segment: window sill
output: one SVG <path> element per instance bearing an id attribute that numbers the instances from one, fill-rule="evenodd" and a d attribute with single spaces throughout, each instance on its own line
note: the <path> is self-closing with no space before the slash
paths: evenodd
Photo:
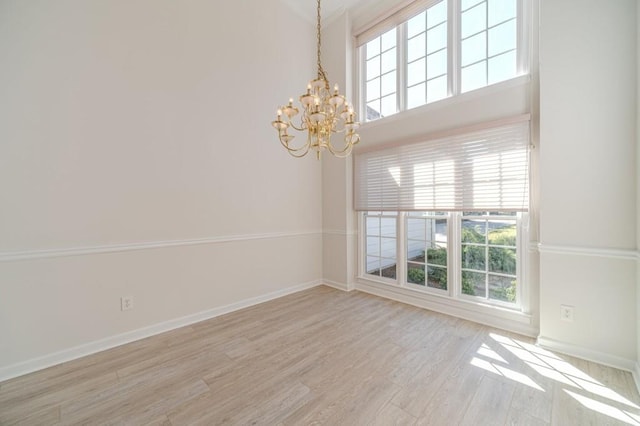
<path id="1" fill-rule="evenodd" d="M 395 114 L 375 120 L 361 123 L 361 130 L 367 130 L 372 129 L 381 125 L 386 125 L 390 124 L 417 116 L 421 117 L 428 113 L 448 108 L 480 98 L 487 98 L 509 89 L 520 87 L 524 88 L 529 86 L 531 82 L 531 74 L 524 74 L 514 78 L 449 97 L 427 104 L 414 108 L 400 111 Z"/>
<path id="2" fill-rule="evenodd" d="M 537 336 L 539 330 L 535 327 L 532 315 L 520 311 L 487 304 L 483 304 L 478 302 L 452 298 L 447 295 L 436 294 L 431 292 L 402 287 L 396 284 L 385 283 L 373 280 L 363 276 L 359 276 L 356 281 L 355 289 L 415 306 L 501 329 L 533 337 Z"/>

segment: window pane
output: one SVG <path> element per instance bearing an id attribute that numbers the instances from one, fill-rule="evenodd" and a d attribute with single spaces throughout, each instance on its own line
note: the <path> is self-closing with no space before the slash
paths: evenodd
<path id="1" fill-rule="evenodd" d="M 397 111 L 396 95 L 392 94 L 381 99 L 381 116 L 384 117 L 392 115 L 396 113 Z"/>
<path id="2" fill-rule="evenodd" d="M 486 58 L 486 32 L 482 32 L 461 42 L 461 64 L 463 67 Z"/>
<path id="3" fill-rule="evenodd" d="M 515 77 L 517 74 L 517 62 L 516 51 L 512 51 L 489 59 L 489 75 L 488 82 L 491 84 L 506 80 Z"/>
<path id="4" fill-rule="evenodd" d="M 445 268 L 427 266 L 427 282 L 428 287 L 445 290 L 447 289 L 447 269 Z"/>
<path id="5" fill-rule="evenodd" d="M 488 39 L 489 39 L 488 52 L 489 57 L 511 50 L 516 49 L 517 45 L 517 35 L 516 20 L 514 19 L 490 29 Z"/>
<path id="6" fill-rule="evenodd" d="M 463 10 L 463 11 L 468 9 L 484 0 L 461 0 L 461 10 Z M 501 0 L 497 0 L 499 1 Z"/>
<path id="7" fill-rule="evenodd" d="M 462 13 L 461 33 L 461 37 L 465 38 L 486 29 L 486 3 L 482 3 Z"/>
<path id="8" fill-rule="evenodd" d="M 380 238 L 375 236 L 367 236 L 367 244 L 366 251 L 367 255 L 372 256 L 380 256 Z"/>
<path id="9" fill-rule="evenodd" d="M 396 91 L 396 73 L 397 72 L 393 71 L 389 73 L 382 76 L 381 85 L 381 95 L 387 95 Z"/>
<path id="10" fill-rule="evenodd" d="M 366 69 L 367 69 L 366 73 L 367 75 L 365 79 L 370 80 L 380 75 L 380 58 L 381 57 L 377 56 L 375 57 L 366 61 Z"/>
<path id="11" fill-rule="evenodd" d="M 380 236 L 395 238 L 396 236 L 396 219 L 394 218 L 383 217 L 380 224 L 381 230 Z"/>
<path id="12" fill-rule="evenodd" d="M 380 102 L 381 101 L 377 100 L 376 101 L 370 102 L 367 103 L 367 107 L 366 114 L 367 121 L 375 120 L 376 119 L 381 118 L 380 109 Z"/>
<path id="13" fill-rule="evenodd" d="M 482 61 L 474 65 L 462 69 L 462 92 L 467 92 L 487 85 L 486 61 Z"/>
<path id="14" fill-rule="evenodd" d="M 425 32 L 409 40 L 407 45 L 408 49 L 407 54 L 407 61 L 411 62 L 426 55 L 426 45 L 425 43 L 426 39 Z"/>
<path id="15" fill-rule="evenodd" d="M 425 241 L 426 229 L 426 225 L 424 220 L 420 219 L 408 218 L 407 221 L 407 238 L 415 240 Z"/>
<path id="16" fill-rule="evenodd" d="M 486 241 L 485 237 L 486 233 L 486 221 L 482 220 L 462 220 L 462 242 L 477 243 L 484 244 Z"/>
<path id="17" fill-rule="evenodd" d="M 427 11 L 427 27 L 430 28 L 438 24 L 447 20 L 447 1 L 443 1 L 431 7 Z"/>
<path id="18" fill-rule="evenodd" d="M 377 257 L 369 257 L 368 255 L 367 259 L 366 272 L 368 274 L 373 274 L 377 275 L 379 274 L 380 264 L 380 259 Z"/>
<path id="19" fill-rule="evenodd" d="M 407 33 L 408 39 L 426 30 L 425 23 L 425 18 L 426 12 L 422 12 L 409 20 L 407 23 Z"/>
<path id="20" fill-rule="evenodd" d="M 425 95 L 425 83 L 422 83 L 415 86 L 408 88 L 407 95 L 407 108 L 409 109 L 417 107 L 426 104 Z"/>
<path id="21" fill-rule="evenodd" d="M 447 219 L 435 219 L 436 227 L 435 237 L 435 241 L 439 243 L 446 243 L 448 239 L 447 236 L 448 231 L 447 228 Z M 439 247 L 442 244 L 438 244 Z"/>
<path id="22" fill-rule="evenodd" d="M 393 279 L 397 278 L 396 277 L 396 266 L 395 262 L 392 263 L 385 259 L 382 259 L 381 264 L 383 269 L 382 270 L 380 275 L 383 277 Z"/>
<path id="23" fill-rule="evenodd" d="M 407 259 L 413 261 L 424 263 L 425 241 L 415 240 L 407 240 Z"/>
<path id="24" fill-rule="evenodd" d="M 516 246 L 516 226 L 515 222 L 510 221 L 506 222 L 493 221 L 489 222 L 490 228 L 488 236 L 488 241 L 490 245 Z"/>
<path id="25" fill-rule="evenodd" d="M 516 279 L 514 278 L 489 275 L 489 299 L 498 300 L 506 302 L 515 303 L 516 301 Z"/>
<path id="26" fill-rule="evenodd" d="M 380 52 L 380 37 L 378 37 L 366 44 L 366 59 L 369 59 L 379 54 Z"/>
<path id="27" fill-rule="evenodd" d="M 488 18 L 489 26 L 493 26 L 499 23 L 507 20 L 511 18 L 515 18 L 517 14 L 517 5 L 516 0 L 488 0 L 488 8 L 489 14 Z"/>
<path id="28" fill-rule="evenodd" d="M 447 87 L 447 80 L 446 75 L 441 77 L 431 80 L 427 83 L 427 102 L 433 102 L 442 99 L 446 98 L 448 96 Z"/>
<path id="29" fill-rule="evenodd" d="M 396 27 L 381 35 L 381 51 L 383 52 L 387 50 L 396 46 Z"/>
<path id="30" fill-rule="evenodd" d="M 486 297 L 486 275 L 482 273 L 462 271 L 462 293 L 467 295 L 483 297 Z"/>
<path id="31" fill-rule="evenodd" d="M 407 76 L 407 82 L 408 86 L 412 86 L 421 82 L 425 81 L 426 71 L 426 60 L 427 59 L 423 58 L 409 64 L 408 63 Z"/>
<path id="32" fill-rule="evenodd" d="M 446 248 L 442 247 L 437 247 L 428 248 L 427 253 L 427 263 L 433 265 L 447 266 L 447 253 Z"/>
<path id="33" fill-rule="evenodd" d="M 397 246 L 395 238 L 381 238 L 381 257 L 391 259 L 395 259 L 396 255 L 396 248 Z"/>
<path id="34" fill-rule="evenodd" d="M 407 265 L 407 282 L 421 285 L 425 285 L 425 270 L 423 265 L 421 265 L 409 262 Z"/>
<path id="35" fill-rule="evenodd" d="M 376 217 L 366 217 L 366 231 L 367 235 L 376 235 L 374 236 L 380 235 L 379 231 L 380 225 L 380 219 Z"/>
<path id="36" fill-rule="evenodd" d="M 515 275 L 516 273 L 516 249 L 503 248 L 497 247 L 489 247 L 489 271 L 494 272 Z"/>
<path id="37" fill-rule="evenodd" d="M 485 270 L 486 261 L 485 246 L 462 245 L 462 268 L 483 271 Z"/>
<path id="38" fill-rule="evenodd" d="M 384 73 L 396 69 L 397 64 L 396 59 L 396 49 L 394 48 L 382 54 L 381 59 L 382 57 L 381 64 L 381 72 Z"/>
<path id="39" fill-rule="evenodd" d="M 445 49 L 438 52 L 432 54 L 427 57 L 427 79 L 431 79 L 438 76 L 443 75 L 447 73 L 447 50 Z"/>
<path id="40" fill-rule="evenodd" d="M 380 78 L 376 78 L 366 83 L 366 98 L 367 102 L 372 101 L 370 100 L 378 99 L 380 96 Z"/>
<path id="41" fill-rule="evenodd" d="M 430 29 L 427 33 L 427 53 L 431 53 L 437 50 L 439 50 L 447 46 L 447 27 L 446 23 Z"/>

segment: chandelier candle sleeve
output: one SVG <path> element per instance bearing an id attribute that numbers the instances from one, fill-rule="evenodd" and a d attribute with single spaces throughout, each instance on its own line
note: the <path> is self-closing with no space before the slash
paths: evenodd
<path id="1" fill-rule="evenodd" d="M 320 0 L 317 0 L 317 59 L 318 71 L 317 78 L 309 82 L 306 92 L 299 97 L 302 114 L 294 123 L 295 118 L 301 111 L 294 105 L 291 97 L 288 104 L 278 108 L 276 120 L 272 122 L 273 127 L 277 130 L 279 139 L 284 148 L 294 157 L 302 157 L 310 151 L 315 151 L 318 159 L 322 151 L 326 149 L 336 157 L 347 157 L 351 153 L 354 146 L 360 141 L 360 137 L 356 131 L 359 127 L 354 110 L 339 91 L 339 86 L 335 84 L 331 93 L 329 81 L 321 63 L 321 29 Z M 303 138 L 306 134 L 306 141 L 298 146 L 289 145 L 296 136 L 288 134 L 290 129 L 302 133 Z M 338 147 L 334 146 L 331 137 L 339 134 L 343 140 Z"/>

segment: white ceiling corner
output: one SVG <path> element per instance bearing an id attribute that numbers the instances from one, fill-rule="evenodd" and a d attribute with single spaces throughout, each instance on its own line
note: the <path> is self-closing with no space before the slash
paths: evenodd
<path id="1" fill-rule="evenodd" d="M 328 23 L 346 11 L 349 11 L 351 17 L 357 19 L 363 16 L 375 16 L 392 7 L 402 0 L 321 0 L 321 13 L 323 22 Z M 315 24 L 316 20 L 316 11 L 317 3 L 313 0 L 280 0 L 298 15 L 308 22 Z"/>

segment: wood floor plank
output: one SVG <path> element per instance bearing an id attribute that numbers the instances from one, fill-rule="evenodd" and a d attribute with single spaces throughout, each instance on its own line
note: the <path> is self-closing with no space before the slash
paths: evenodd
<path id="1" fill-rule="evenodd" d="M 499 425 L 504 425 L 511 401 L 515 388 L 515 384 L 497 380 L 485 374 L 477 388 L 474 396 L 466 410 L 465 414 L 459 425 L 464 425 L 474 426 L 481 424 L 486 426 Z"/>
<path id="2" fill-rule="evenodd" d="M 640 398 L 630 373 L 550 352 L 537 346 L 532 339 L 359 292 L 344 292 L 321 286 L 62 364 L 42 371 L 0 383 L 0 425 L 136 424 L 157 426 L 234 424 L 419 425 L 617 425 L 640 424 Z"/>

